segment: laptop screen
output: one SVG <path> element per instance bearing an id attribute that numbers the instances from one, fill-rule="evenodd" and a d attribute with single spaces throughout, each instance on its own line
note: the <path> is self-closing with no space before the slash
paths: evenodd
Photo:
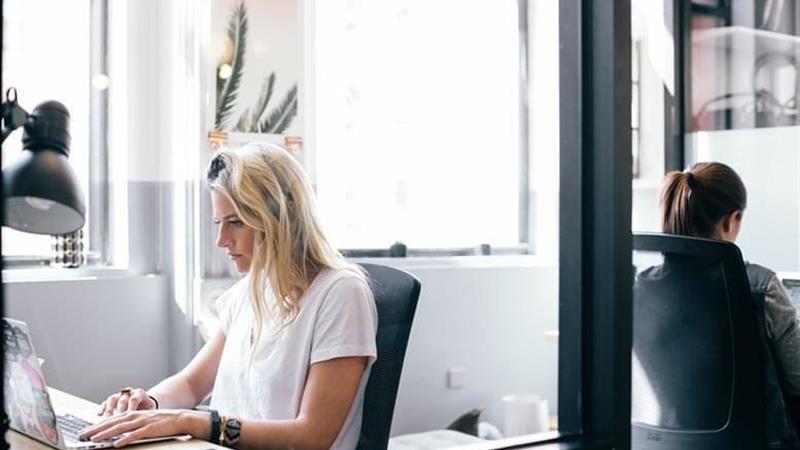
<path id="1" fill-rule="evenodd" d="M 11 428 L 53 446 L 60 446 L 61 442 L 57 428 L 56 417 L 52 408 L 46 385 L 26 324 L 22 322 L 3 318 L 3 324 L 5 367 L 4 374 L 5 410 L 9 419 Z"/>
<path id="2" fill-rule="evenodd" d="M 788 293 L 792 303 L 796 308 L 800 309 L 800 279 L 796 279 L 784 278 L 782 282 Z"/>

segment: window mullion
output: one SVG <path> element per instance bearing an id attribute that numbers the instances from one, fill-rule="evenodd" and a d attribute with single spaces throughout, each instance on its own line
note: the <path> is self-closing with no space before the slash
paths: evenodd
<path id="1" fill-rule="evenodd" d="M 108 49 L 108 0 L 91 0 L 90 43 L 91 48 L 90 67 L 90 99 L 89 180 L 89 216 L 88 253 L 100 255 L 99 264 L 109 264 L 113 258 L 109 232 L 110 226 L 110 189 L 109 178 L 108 99 L 108 86 L 103 87 L 103 81 L 107 81 L 109 72 Z"/>

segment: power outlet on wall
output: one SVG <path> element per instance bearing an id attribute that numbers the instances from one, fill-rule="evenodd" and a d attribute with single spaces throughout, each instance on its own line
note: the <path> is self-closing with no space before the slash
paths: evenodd
<path id="1" fill-rule="evenodd" d="M 465 369 L 462 367 L 455 367 L 447 370 L 447 387 L 450 389 L 461 389 L 464 387 L 464 383 Z"/>

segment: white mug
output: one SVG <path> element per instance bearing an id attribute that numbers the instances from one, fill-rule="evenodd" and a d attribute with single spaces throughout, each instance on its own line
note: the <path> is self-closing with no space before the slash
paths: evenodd
<path id="1" fill-rule="evenodd" d="M 502 397 L 504 416 L 504 431 L 506 437 L 511 437 L 549 431 L 549 414 L 548 401 L 540 396 L 533 394 L 510 394 Z"/>

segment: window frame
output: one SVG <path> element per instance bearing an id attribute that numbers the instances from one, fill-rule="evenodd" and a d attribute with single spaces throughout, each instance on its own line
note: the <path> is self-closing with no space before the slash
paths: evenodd
<path id="1" fill-rule="evenodd" d="M 641 48 L 642 44 L 640 39 L 632 42 L 632 60 L 631 58 L 632 72 L 637 74 L 631 78 L 632 96 L 632 105 L 635 105 L 637 114 L 634 116 L 632 112 L 631 137 L 632 147 L 635 143 L 637 151 L 634 153 L 632 178 L 639 178 L 641 175 L 641 129 L 642 109 L 643 103 L 642 99 L 641 78 L 642 65 L 641 62 Z M 633 122 L 635 116 L 635 126 Z"/>
<path id="2" fill-rule="evenodd" d="M 87 265 L 110 265 L 113 260 L 113 248 L 110 237 L 111 220 L 110 190 L 108 181 L 110 180 L 109 151 L 109 88 L 104 89 L 90 89 L 90 152 L 89 171 L 90 185 L 88 194 L 90 231 L 88 244 Z M 101 73 L 108 76 L 110 71 L 109 56 L 109 0 L 91 0 L 91 28 L 90 41 L 91 45 L 90 70 L 91 77 Z"/>
<path id="3" fill-rule="evenodd" d="M 536 243 L 531 241 L 531 213 L 532 209 L 530 193 L 530 148 L 531 142 L 529 120 L 529 91 L 528 60 L 529 56 L 528 39 L 529 28 L 528 19 L 528 0 L 515 0 L 517 4 L 519 41 L 519 113 L 519 148 L 518 159 L 519 165 L 518 204 L 518 244 L 508 246 L 493 246 L 484 242 L 478 237 L 473 247 L 408 247 L 400 240 L 384 248 L 355 247 L 338 249 L 349 257 L 367 258 L 388 257 L 420 257 L 478 256 L 497 255 L 519 255 L 534 254 Z M 313 126 L 313 121 L 307 121 L 308 126 Z M 402 253 L 398 254 L 397 249 L 403 247 Z M 314 161 L 313 167 L 318 167 Z"/>
<path id="4" fill-rule="evenodd" d="M 109 144 L 109 89 L 100 90 L 89 88 L 89 191 L 87 195 L 88 214 L 86 219 L 89 226 L 89 233 L 84 235 L 84 240 L 89 242 L 85 255 L 86 261 L 81 267 L 109 266 L 113 260 L 113 247 L 110 241 L 110 195 L 108 182 L 110 173 L 108 152 Z M 90 0 L 90 78 L 84 81 L 91 85 L 91 77 L 98 73 L 109 74 L 109 31 L 108 0 Z M 38 268 L 43 269 L 51 268 L 52 254 L 42 255 L 41 254 L 2 256 L 3 270 L 26 269 Z"/>
<path id="5" fill-rule="evenodd" d="M 631 249 L 631 182 L 632 178 L 631 133 L 631 9 L 629 0 L 608 3 L 601 0 L 561 0 L 559 5 L 560 39 L 560 118 L 561 136 L 559 266 L 559 433 L 579 435 L 588 448 L 630 449 L 630 386 L 632 327 Z"/>

